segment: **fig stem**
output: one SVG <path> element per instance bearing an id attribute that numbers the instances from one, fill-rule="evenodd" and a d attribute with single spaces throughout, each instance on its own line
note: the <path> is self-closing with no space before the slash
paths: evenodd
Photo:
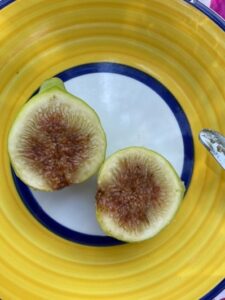
<path id="1" fill-rule="evenodd" d="M 53 88 L 57 88 L 61 90 L 65 91 L 65 87 L 63 81 L 60 79 L 56 77 L 53 77 L 53 78 L 45 80 L 41 86 L 39 92 L 39 94 L 44 93 L 49 90 Z"/>

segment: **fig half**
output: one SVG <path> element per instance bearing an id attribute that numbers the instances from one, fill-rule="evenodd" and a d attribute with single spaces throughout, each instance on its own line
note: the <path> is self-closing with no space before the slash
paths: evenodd
<path id="1" fill-rule="evenodd" d="M 169 223 L 175 214 L 183 197 L 185 189 L 183 183 L 170 163 L 163 157 L 157 153 L 148 149 L 140 147 L 130 147 L 117 152 L 107 159 L 101 168 L 98 176 L 96 200 L 96 214 L 98 222 L 105 233 L 120 240 L 130 242 L 135 242 L 144 240 L 154 236 Z"/>
<path id="2" fill-rule="evenodd" d="M 9 134 L 8 143 L 8 150 L 12 165 L 18 177 L 26 184 L 38 190 L 48 191 L 52 191 L 60 189 L 75 183 L 79 183 L 84 181 L 97 172 L 105 158 L 106 146 L 106 137 L 98 116 L 95 111 L 82 100 L 72 95 L 66 91 L 63 82 L 58 78 L 51 78 L 43 83 L 38 94 L 32 97 L 22 108 L 13 124 Z"/>

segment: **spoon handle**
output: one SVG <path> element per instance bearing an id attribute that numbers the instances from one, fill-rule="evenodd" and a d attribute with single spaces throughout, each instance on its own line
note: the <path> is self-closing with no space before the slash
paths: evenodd
<path id="1" fill-rule="evenodd" d="M 207 129 L 204 129 L 200 131 L 199 135 L 199 139 L 201 142 L 206 148 L 213 156 L 222 167 L 224 170 L 225 168 L 225 138 L 223 135 L 216 131 Z"/>

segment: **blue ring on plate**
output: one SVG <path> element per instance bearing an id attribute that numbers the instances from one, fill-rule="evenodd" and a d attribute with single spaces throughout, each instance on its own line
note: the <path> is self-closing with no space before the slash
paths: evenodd
<path id="1" fill-rule="evenodd" d="M 225 291 L 225 279 L 223 279 L 220 283 L 204 296 L 198 300 L 211 300 L 218 296 L 224 289 Z M 225 298 L 224 297 L 222 298 L 221 299 L 221 300 Z"/>
<path id="2" fill-rule="evenodd" d="M 0 9 L 1 9 L 7 6 L 11 3 L 15 2 L 17 0 L 0 0 Z"/>
<path id="3" fill-rule="evenodd" d="M 182 108 L 170 91 L 157 80 L 144 72 L 129 66 L 121 64 L 108 62 L 100 62 L 98 63 L 90 63 L 74 67 L 59 74 L 55 75 L 63 80 L 64 82 L 71 79 L 82 75 L 94 73 L 110 73 L 123 75 L 134 79 L 144 84 L 156 92 L 166 103 L 174 114 L 181 131 L 183 137 L 184 151 L 184 157 L 183 168 L 181 177 L 184 182 L 187 190 L 192 176 L 194 161 L 194 147 L 191 129 L 187 118 Z M 54 233 L 68 240 L 82 244 L 92 246 L 110 246 L 123 244 L 124 243 L 108 236 L 103 236 L 84 234 L 70 229 L 57 222 L 44 211 L 35 199 L 30 190 L 16 175 L 12 169 L 13 178 L 18 192 L 25 205 L 34 217 L 47 228 Z"/>

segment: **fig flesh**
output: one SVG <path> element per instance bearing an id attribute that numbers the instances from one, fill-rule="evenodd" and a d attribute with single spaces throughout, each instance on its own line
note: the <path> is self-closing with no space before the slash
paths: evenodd
<path id="1" fill-rule="evenodd" d="M 65 90 L 64 83 L 58 78 L 51 78 L 43 83 L 37 95 L 33 96 L 22 108 L 18 114 L 10 130 L 8 141 L 8 149 L 11 162 L 14 169 L 17 175 L 23 182 L 37 190 L 52 191 L 60 189 L 75 183 L 83 182 L 97 172 L 105 158 L 106 144 L 106 137 L 98 116 L 94 110 L 85 102 L 69 93 Z"/>
<path id="2" fill-rule="evenodd" d="M 140 147 L 131 147 L 119 151 L 115 153 L 104 162 L 99 172 L 96 199 L 96 214 L 98 222 L 105 233 L 120 240 L 130 242 L 136 242 L 144 240 L 154 236 L 168 224 L 174 216 L 179 206 L 184 194 L 185 189 L 183 183 L 170 163 L 163 157 L 157 153 L 148 149 Z"/>

